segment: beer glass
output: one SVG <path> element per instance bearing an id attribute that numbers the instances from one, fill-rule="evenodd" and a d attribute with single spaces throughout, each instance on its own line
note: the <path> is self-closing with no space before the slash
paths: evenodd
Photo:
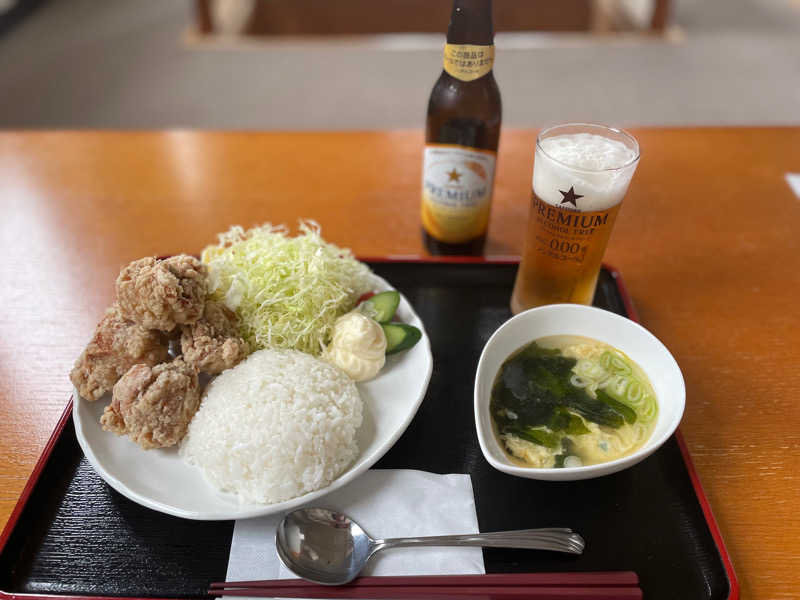
<path id="1" fill-rule="evenodd" d="M 511 310 L 515 314 L 532 307 L 554 303 L 591 304 L 594 294 L 603 255 L 622 201 L 639 160 L 639 143 L 630 135 L 622 130 L 595 124 L 576 123 L 560 125 L 544 129 L 537 137 L 534 160 L 531 202 L 526 238 L 511 300 Z"/>

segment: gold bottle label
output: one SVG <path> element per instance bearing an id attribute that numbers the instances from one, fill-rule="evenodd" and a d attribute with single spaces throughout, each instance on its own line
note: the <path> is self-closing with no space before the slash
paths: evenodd
<path id="1" fill-rule="evenodd" d="M 444 50 L 444 70 L 453 77 L 463 81 L 472 81 L 485 75 L 491 71 L 493 66 L 495 50 L 494 45 L 446 44 Z"/>
<path id="2" fill-rule="evenodd" d="M 493 185 L 496 156 L 495 152 L 455 145 L 437 144 L 426 144 L 424 155 L 421 216 L 423 226 L 431 236 L 445 243 L 462 243 L 478 237 L 486 231 L 488 224 Z"/>

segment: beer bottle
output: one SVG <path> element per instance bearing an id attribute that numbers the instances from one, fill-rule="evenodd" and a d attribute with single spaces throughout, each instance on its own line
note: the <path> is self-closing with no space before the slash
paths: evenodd
<path id="1" fill-rule="evenodd" d="M 494 57 L 492 10 L 491 0 L 454 0 L 444 53 L 444 68 L 431 93 L 428 105 L 424 156 L 421 218 L 424 244 L 430 253 L 480 255 L 483 250 L 489 218 L 501 121 L 501 98 L 492 70 Z"/>

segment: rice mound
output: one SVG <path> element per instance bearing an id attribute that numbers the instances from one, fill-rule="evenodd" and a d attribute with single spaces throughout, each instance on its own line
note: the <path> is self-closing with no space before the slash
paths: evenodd
<path id="1" fill-rule="evenodd" d="M 199 467 L 208 481 L 220 491 L 236 493 L 243 503 L 274 503 L 290 499 L 327 486 L 354 460 L 358 452 L 355 435 L 362 422 L 362 401 L 355 385 L 343 371 L 308 354 L 293 350 L 266 349 L 255 352 L 239 365 L 222 373 L 209 384 L 180 448 L 180 454 L 188 463 Z"/>

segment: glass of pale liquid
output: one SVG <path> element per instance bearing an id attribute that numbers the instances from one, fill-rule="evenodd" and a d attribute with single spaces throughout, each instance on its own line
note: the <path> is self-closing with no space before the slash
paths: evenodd
<path id="1" fill-rule="evenodd" d="M 595 124 L 574 123 L 554 126 L 543 130 L 537 137 L 534 161 L 531 202 L 526 238 L 511 300 L 511 309 L 514 314 L 536 306 L 557 303 L 591 304 L 603 256 L 617 215 L 639 160 L 639 146 L 634 137 L 622 130 Z"/>

